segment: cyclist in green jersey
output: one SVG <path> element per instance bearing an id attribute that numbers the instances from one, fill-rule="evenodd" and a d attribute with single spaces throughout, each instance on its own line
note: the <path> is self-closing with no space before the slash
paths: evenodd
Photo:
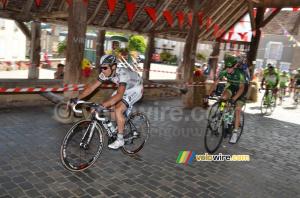
<path id="1" fill-rule="evenodd" d="M 246 78 L 245 74 L 243 70 L 239 68 L 234 68 L 237 64 L 237 58 L 232 56 L 230 56 L 226 58 L 225 63 L 225 68 L 224 68 L 220 71 L 217 79 L 214 83 L 210 88 L 210 89 L 205 97 L 204 102 L 207 102 L 208 100 L 209 95 L 211 95 L 213 91 L 224 76 L 225 77 L 227 78 L 227 84 L 221 98 L 225 100 L 228 100 L 229 105 L 231 105 L 235 104 L 235 128 L 233 132 L 232 136 L 229 142 L 233 144 L 236 143 L 237 139 L 237 133 L 239 129 L 239 126 L 242 108 L 245 103 L 246 99 L 245 95 L 246 97 L 247 92 L 245 92 L 245 88 Z"/>
<path id="2" fill-rule="evenodd" d="M 290 76 L 286 73 L 288 73 L 287 71 L 283 71 L 279 76 L 280 76 L 279 79 L 280 89 L 283 89 L 284 91 L 284 97 L 286 94 L 286 89 L 288 85 L 289 80 L 290 82 Z"/>
<path id="3" fill-rule="evenodd" d="M 279 75 L 275 69 L 273 63 L 268 63 L 267 66 L 268 70 L 267 71 L 265 70 L 264 76 L 261 83 L 261 88 L 263 88 L 265 81 L 266 83 L 266 88 L 269 89 L 274 89 L 275 96 L 275 100 L 277 100 L 278 94 L 278 93 Z"/>
<path id="4" fill-rule="evenodd" d="M 292 83 L 292 86 L 295 85 L 294 88 L 295 86 L 294 91 L 294 95 L 295 95 L 297 87 L 300 86 L 300 68 L 297 69 L 297 74 L 295 74 L 294 79 Z"/>

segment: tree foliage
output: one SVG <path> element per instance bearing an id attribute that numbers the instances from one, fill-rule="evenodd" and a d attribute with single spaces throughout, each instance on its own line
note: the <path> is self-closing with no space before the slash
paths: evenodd
<path id="1" fill-rule="evenodd" d="M 142 53 L 144 53 L 146 50 L 146 44 L 145 40 L 143 36 L 135 35 L 133 36 L 131 36 L 129 40 L 129 44 L 128 46 L 130 51 L 138 51 Z"/>

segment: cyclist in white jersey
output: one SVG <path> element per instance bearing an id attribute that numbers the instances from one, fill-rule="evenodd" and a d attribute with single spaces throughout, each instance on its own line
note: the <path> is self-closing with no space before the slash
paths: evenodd
<path id="1" fill-rule="evenodd" d="M 115 56 L 111 55 L 103 55 L 100 60 L 101 72 L 96 82 L 82 92 L 77 98 L 73 98 L 69 100 L 68 104 L 70 103 L 74 106 L 78 100 L 84 98 L 89 95 L 105 81 L 110 81 L 118 85 L 118 89 L 112 94 L 111 98 L 95 108 L 96 113 L 101 113 L 104 109 L 109 108 L 113 108 L 114 112 L 111 113 L 111 117 L 117 122 L 118 128 L 118 135 L 116 141 L 110 144 L 108 148 L 117 149 L 124 145 L 123 133 L 125 124 L 124 113 L 127 109 L 127 108 L 131 108 L 134 103 L 141 99 L 143 92 L 143 82 L 141 78 L 138 73 L 126 68 L 117 67 L 117 61 Z"/>

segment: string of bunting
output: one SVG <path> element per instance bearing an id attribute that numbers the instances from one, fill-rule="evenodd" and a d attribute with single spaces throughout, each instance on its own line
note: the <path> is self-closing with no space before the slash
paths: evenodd
<path id="1" fill-rule="evenodd" d="M 31 63 L 24 63 L 16 62 L 12 61 L 14 62 L 4 61 L 0 61 L 0 65 L 13 66 L 11 65 L 24 66 L 29 66 L 33 64 Z M 38 67 L 44 64 L 43 62 L 38 63 L 40 64 L 36 64 L 37 68 Z"/>

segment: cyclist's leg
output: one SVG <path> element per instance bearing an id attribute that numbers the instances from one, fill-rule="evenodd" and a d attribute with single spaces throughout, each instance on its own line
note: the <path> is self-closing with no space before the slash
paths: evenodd
<path id="1" fill-rule="evenodd" d="M 230 90 L 231 86 L 226 86 L 224 91 L 221 96 L 222 99 L 227 100 L 231 97 L 232 97 L 232 92 L 231 88 Z"/>
<path id="2" fill-rule="evenodd" d="M 239 128 L 240 121 L 241 117 L 241 113 L 242 109 L 245 104 L 247 92 L 249 90 L 245 89 L 243 93 L 237 100 L 235 106 L 235 130 L 238 130 Z"/>

